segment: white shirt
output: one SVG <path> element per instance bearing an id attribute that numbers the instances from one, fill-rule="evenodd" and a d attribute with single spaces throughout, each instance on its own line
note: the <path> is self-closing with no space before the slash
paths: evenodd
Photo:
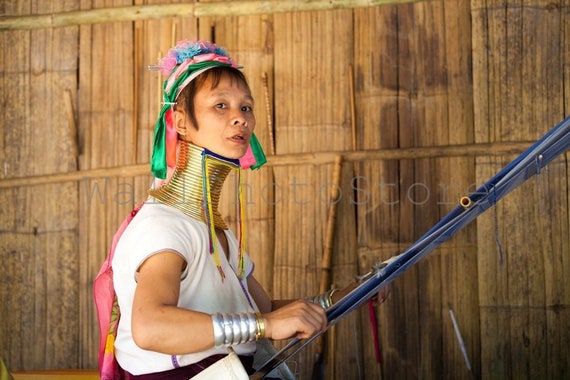
<path id="1" fill-rule="evenodd" d="M 209 250 L 209 237 L 207 227 L 203 222 L 190 218 L 175 208 L 160 203 L 146 202 L 125 230 L 116 247 L 112 263 L 114 284 L 121 313 L 115 345 L 115 355 L 121 367 L 133 375 L 145 374 L 164 371 L 194 363 L 214 354 L 227 354 L 227 348 L 214 348 L 198 353 L 174 356 L 141 349 L 135 343 L 132 337 L 131 326 L 132 306 L 136 286 L 135 275 L 138 269 L 145 260 L 156 253 L 167 250 L 177 252 L 188 264 L 181 276 L 178 307 L 210 313 L 217 312 L 229 312 L 233 313 L 259 311 L 247 290 L 247 280 L 240 281 L 237 276 L 238 260 L 238 243 L 234 234 L 229 230 L 225 230 L 230 252 L 229 263 L 218 242 L 221 266 L 226 276 L 223 282 Z M 246 355 L 255 353 L 255 341 L 233 347 L 238 354 Z M 245 273 L 249 276 L 253 271 L 253 265 L 249 256 L 245 255 Z"/>

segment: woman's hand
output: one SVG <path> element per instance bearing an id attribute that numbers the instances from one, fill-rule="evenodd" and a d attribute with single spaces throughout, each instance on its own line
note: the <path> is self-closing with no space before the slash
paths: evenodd
<path id="1" fill-rule="evenodd" d="M 327 324 L 327 320 L 325 311 L 320 305 L 310 303 L 304 300 L 297 300 L 271 312 L 263 315 L 265 322 L 265 337 L 275 340 L 281 340 L 296 337 L 302 339 L 306 339 L 325 329 Z"/>

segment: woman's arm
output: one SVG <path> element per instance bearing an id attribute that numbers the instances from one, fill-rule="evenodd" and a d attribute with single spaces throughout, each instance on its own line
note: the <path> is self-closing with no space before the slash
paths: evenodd
<path id="1" fill-rule="evenodd" d="M 181 256 L 171 251 L 164 251 L 148 258 L 141 266 L 137 274 L 137 281 L 132 310 L 132 327 L 133 339 L 138 346 L 144 349 L 169 354 L 185 354 L 203 351 L 214 346 L 214 330 L 210 314 L 185 309 L 177 307 L 180 288 L 180 278 L 185 262 Z M 260 305 L 265 323 L 265 337 L 277 340 L 285 339 L 295 336 L 306 339 L 326 327 L 326 315 L 321 307 L 303 300 L 296 301 L 271 312 L 270 299 L 256 279 L 252 278 L 247 282 L 254 300 Z"/>
<path id="2" fill-rule="evenodd" d="M 249 292 L 259 309 L 262 314 L 271 312 L 274 308 L 272 302 L 270 298 L 260 283 L 255 279 L 253 275 L 249 275 L 247 279 L 247 283 Z"/>
<path id="3" fill-rule="evenodd" d="M 214 343 L 212 320 L 210 314 L 184 309 L 178 307 L 181 274 L 185 264 L 184 259 L 177 253 L 170 251 L 164 251 L 151 256 L 142 264 L 137 273 L 137 283 L 132 308 L 132 332 L 135 343 L 144 349 L 169 354 L 185 354 L 199 352 L 213 347 Z"/>

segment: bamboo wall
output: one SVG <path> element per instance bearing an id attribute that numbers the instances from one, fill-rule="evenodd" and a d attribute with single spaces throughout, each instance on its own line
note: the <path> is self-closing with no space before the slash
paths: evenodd
<path id="1" fill-rule="evenodd" d="M 243 65 L 256 99 L 257 134 L 269 155 L 269 165 L 246 176 L 248 249 L 256 264 L 256 276 L 275 298 L 303 297 L 319 292 L 332 190 L 338 189 L 332 253 L 332 284 L 342 286 L 377 262 L 404 250 L 456 205 L 458 198 L 474 190 L 570 112 L 570 1 L 485 1 L 477 0 L 415 1 L 209 2 L 101 0 L 29 1 L 0 1 L 0 59 L 1 126 L 0 219 L 0 356 L 12 370 L 95 368 L 98 338 L 91 283 L 105 257 L 114 231 L 133 206 L 144 198 L 151 179 L 148 164 L 154 126 L 160 102 L 158 74 L 145 70 L 178 39 L 213 39 Z M 528 182 L 394 281 L 388 302 L 375 308 L 381 357 L 376 359 L 368 305 L 348 316 L 327 334 L 328 379 L 503 379 L 570 378 L 570 276 L 568 154 L 554 161 L 537 179 Z M 302 379 L 310 379 L 315 353 L 322 348 L 320 340 L 288 362 Z M 235 221 L 235 199 L 225 196 L 223 210 L 231 224 Z M 468 356 L 462 355 L 450 315 L 456 316 Z M 342 169 L 338 188 L 333 183 L 334 160 L 342 153 Z M 86 11 L 116 8 L 102 15 Z"/>

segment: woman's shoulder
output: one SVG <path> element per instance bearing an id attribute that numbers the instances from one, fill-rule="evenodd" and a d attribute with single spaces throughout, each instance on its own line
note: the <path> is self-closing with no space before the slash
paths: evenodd
<path id="1" fill-rule="evenodd" d="M 122 256 L 136 261 L 147 256 L 152 253 L 168 249 L 182 254 L 200 251 L 207 238 L 207 232 L 204 227 L 200 226 L 200 221 L 192 219 L 172 207 L 160 203 L 150 202 L 143 205 L 126 228 L 118 241 L 115 257 Z"/>
<path id="2" fill-rule="evenodd" d="M 173 207 L 157 201 L 150 200 L 145 202 L 136 216 L 139 220 L 148 219 L 164 219 L 173 220 L 177 222 L 184 221 L 190 223 L 201 223 L 197 220 L 187 216 L 181 211 Z"/>
<path id="3" fill-rule="evenodd" d="M 144 203 L 141 208 L 133 219 L 128 228 L 132 231 L 142 231 L 147 230 L 151 233 L 155 233 L 161 231 L 167 231 L 184 234 L 191 233 L 200 232 L 204 229 L 202 221 L 197 220 L 189 217 L 180 211 L 170 206 L 154 201 L 149 201 Z"/>

